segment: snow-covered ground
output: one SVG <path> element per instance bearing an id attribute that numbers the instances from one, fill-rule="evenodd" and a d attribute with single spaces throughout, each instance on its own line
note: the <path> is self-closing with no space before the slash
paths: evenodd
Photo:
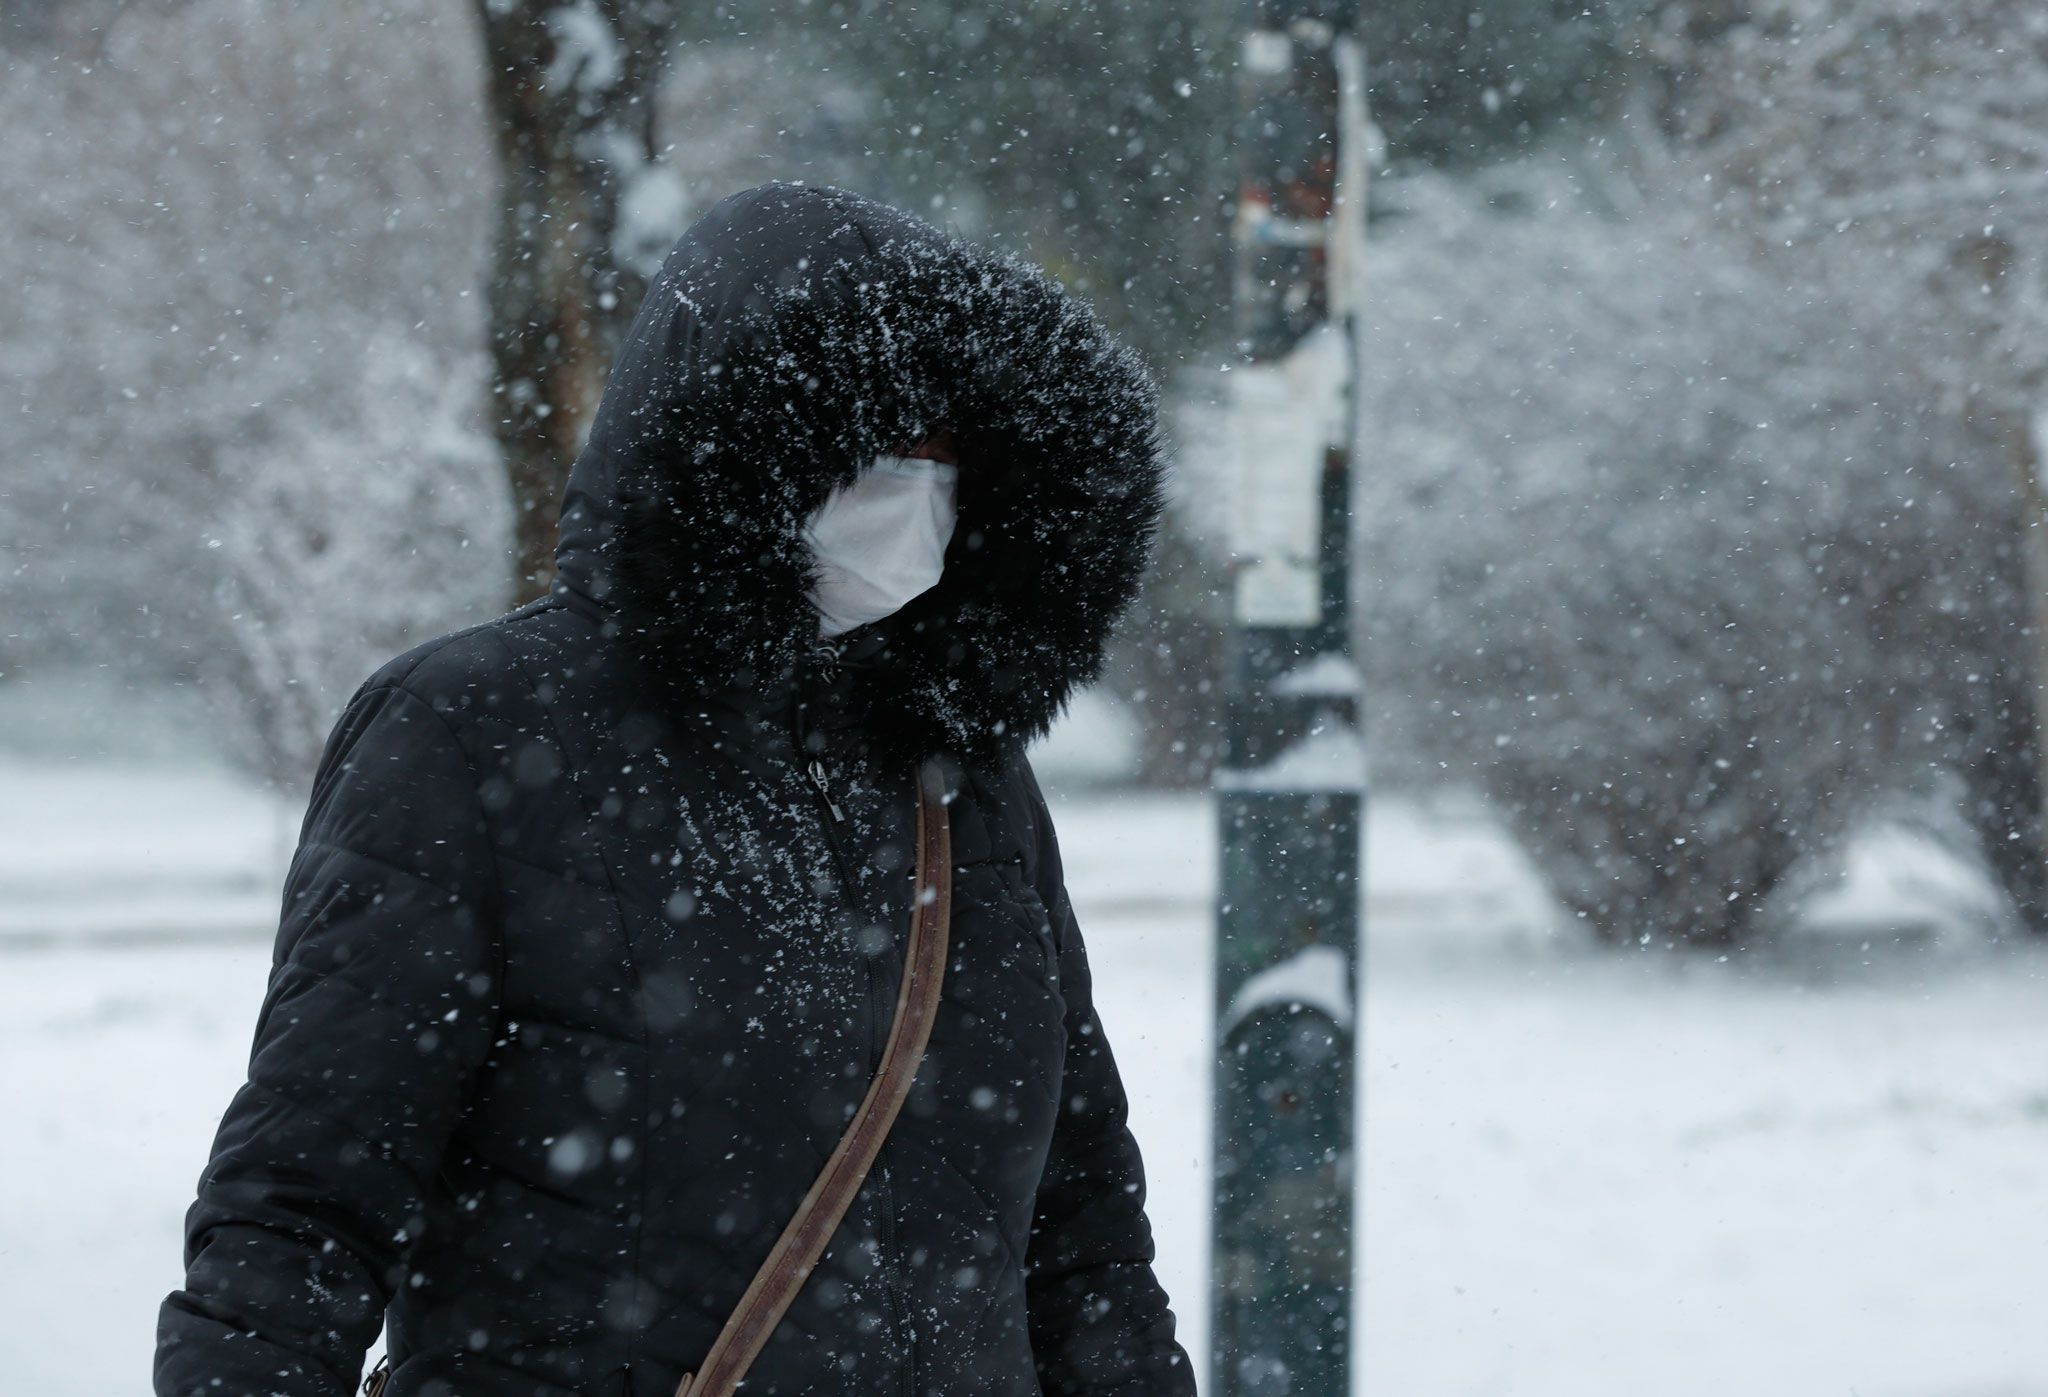
<path id="1" fill-rule="evenodd" d="M 2018 1397 L 2048 1394 L 2048 955 L 1948 941 L 1938 954 L 1843 950 L 1815 960 L 1756 966 L 1597 955 L 1554 926 L 1525 866 L 1475 811 L 1388 801 L 1371 821 L 1360 1153 L 1360 1391 L 1404 1397 L 1728 1397 Z M 208 772 L 44 763 L 0 758 L 0 1103 L 0 1392 L 80 1397 L 146 1391 L 155 1306 L 177 1280 L 179 1223 L 218 1114 L 239 1079 L 265 972 L 280 841 L 295 813 Z M 1055 794 L 1063 842 L 1111 1040 L 1124 1068 L 1151 1179 L 1162 1274 L 1199 1361 L 1206 1335 L 1211 809 L 1203 798 Z M 1871 872 L 1858 881 L 1863 907 L 1901 903 Z"/>

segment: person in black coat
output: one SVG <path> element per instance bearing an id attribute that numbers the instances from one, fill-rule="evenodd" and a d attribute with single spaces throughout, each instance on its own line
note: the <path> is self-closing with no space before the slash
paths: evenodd
<path id="1" fill-rule="evenodd" d="M 946 773 L 956 873 L 944 999 L 911 1095 L 847 1217 L 742 1386 L 754 1395 L 1182 1397 L 1195 1383 L 1154 1265 L 1143 1172 L 1047 811 L 1023 749 L 1101 667 L 1106 634 L 1136 592 L 1161 511 L 1163 462 L 1154 383 L 1135 356 L 1044 274 L 846 191 L 776 184 L 728 197 L 680 238 L 632 324 L 563 501 L 557 581 L 546 598 L 392 660 L 351 698 L 323 754 L 295 858 L 247 1080 L 228 1109 L 187 1219 L 186 1283 L 163 1304 L 154 1377 L 158 1397 L 341 1397 L 386 1324 L 390 1397 L 667 1397 L 698 1364 L 866 1093 L 892 1018 L 909 922 L 916 767 L 936 755 Z M 937 583 L 886 615 L 836 617 L 819 521 L 893 458 L 958 461 L 934 527 L 944 550 Z"/>

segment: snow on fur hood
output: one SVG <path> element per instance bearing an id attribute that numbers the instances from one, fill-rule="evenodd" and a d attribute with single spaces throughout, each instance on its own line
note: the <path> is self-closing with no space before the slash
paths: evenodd
<path id="1" fill-rule="evenodd" d="M 1161 512 L 1164 468 L 1154 382 L 1135 353 L 1115 340 L 1090 310 L 1036 269 L 845 190 L 774 183 L 727 197 L 683 235 L 667 258 L 627 335 L 563 502 L 556 591 L 597 607 L 664 685 L 686 701 L 720 687 L 766 688 L 788 674 L 817 634 L 801 521 L 876 458 L 948 426 L 960 439 L 959 517 L 940 584 L 873 628 L 883 633 L 874 661 L 859 668 L 856 704 L 876 750 L 912 759 L 943 749 L 988 759 L 1043 734 L 1075 689 L 1098 674 L 1110 628 L 1137 593 Z"/>

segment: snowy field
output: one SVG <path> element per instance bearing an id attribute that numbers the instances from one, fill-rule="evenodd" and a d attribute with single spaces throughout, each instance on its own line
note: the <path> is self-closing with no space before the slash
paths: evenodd
<path id="1" fill-rule="evenodd" d="M 1473 811 L 1386 802 L 1372 820 L 1361 1144 L 1359 1392 L 1396 1397 L 1828 1397 L 2048 1397 L 2048 957 L 1951 936 L 1909 954 L 1846 943 L 1820 958 L 1752 966 L 1599 956 L 1553 928 L 1525 867 Z M 178 1279 L 179 1223 L 218 1115 L 239 1079 L 265 972 L 278 863 L 296 815 L 214 773 L 41 766 L 17 755 L 0 764 L 0 1107 L 9 1126 L 0 1179 L 0 1394 L 95 1397 L 146 1391 L 155 1306 Z M 1203 799 L 1075 793 L 1054 797 L 1106 1023 L 1129 1084 L 1151 1180 L 1162 1274 L 1198 1360 L 1206 1347 L 1210 810 Z M 1877 856 L 1837 904 L 1920 917 Z"/>

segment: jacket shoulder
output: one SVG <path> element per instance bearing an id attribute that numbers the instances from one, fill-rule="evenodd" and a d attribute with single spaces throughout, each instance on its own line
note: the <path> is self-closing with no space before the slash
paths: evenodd
<path id="1" fill-rule="evenodd" d="M 501 711 L 516 706 L 530 691 L 515 657 L 525 632 L 534 629 L 552 608 L 544 599 L 490 619 L 423 642 L 385 662 L 360 685 L 359 695 L 390 687 L 401 690 L 447 716 Z"/>

